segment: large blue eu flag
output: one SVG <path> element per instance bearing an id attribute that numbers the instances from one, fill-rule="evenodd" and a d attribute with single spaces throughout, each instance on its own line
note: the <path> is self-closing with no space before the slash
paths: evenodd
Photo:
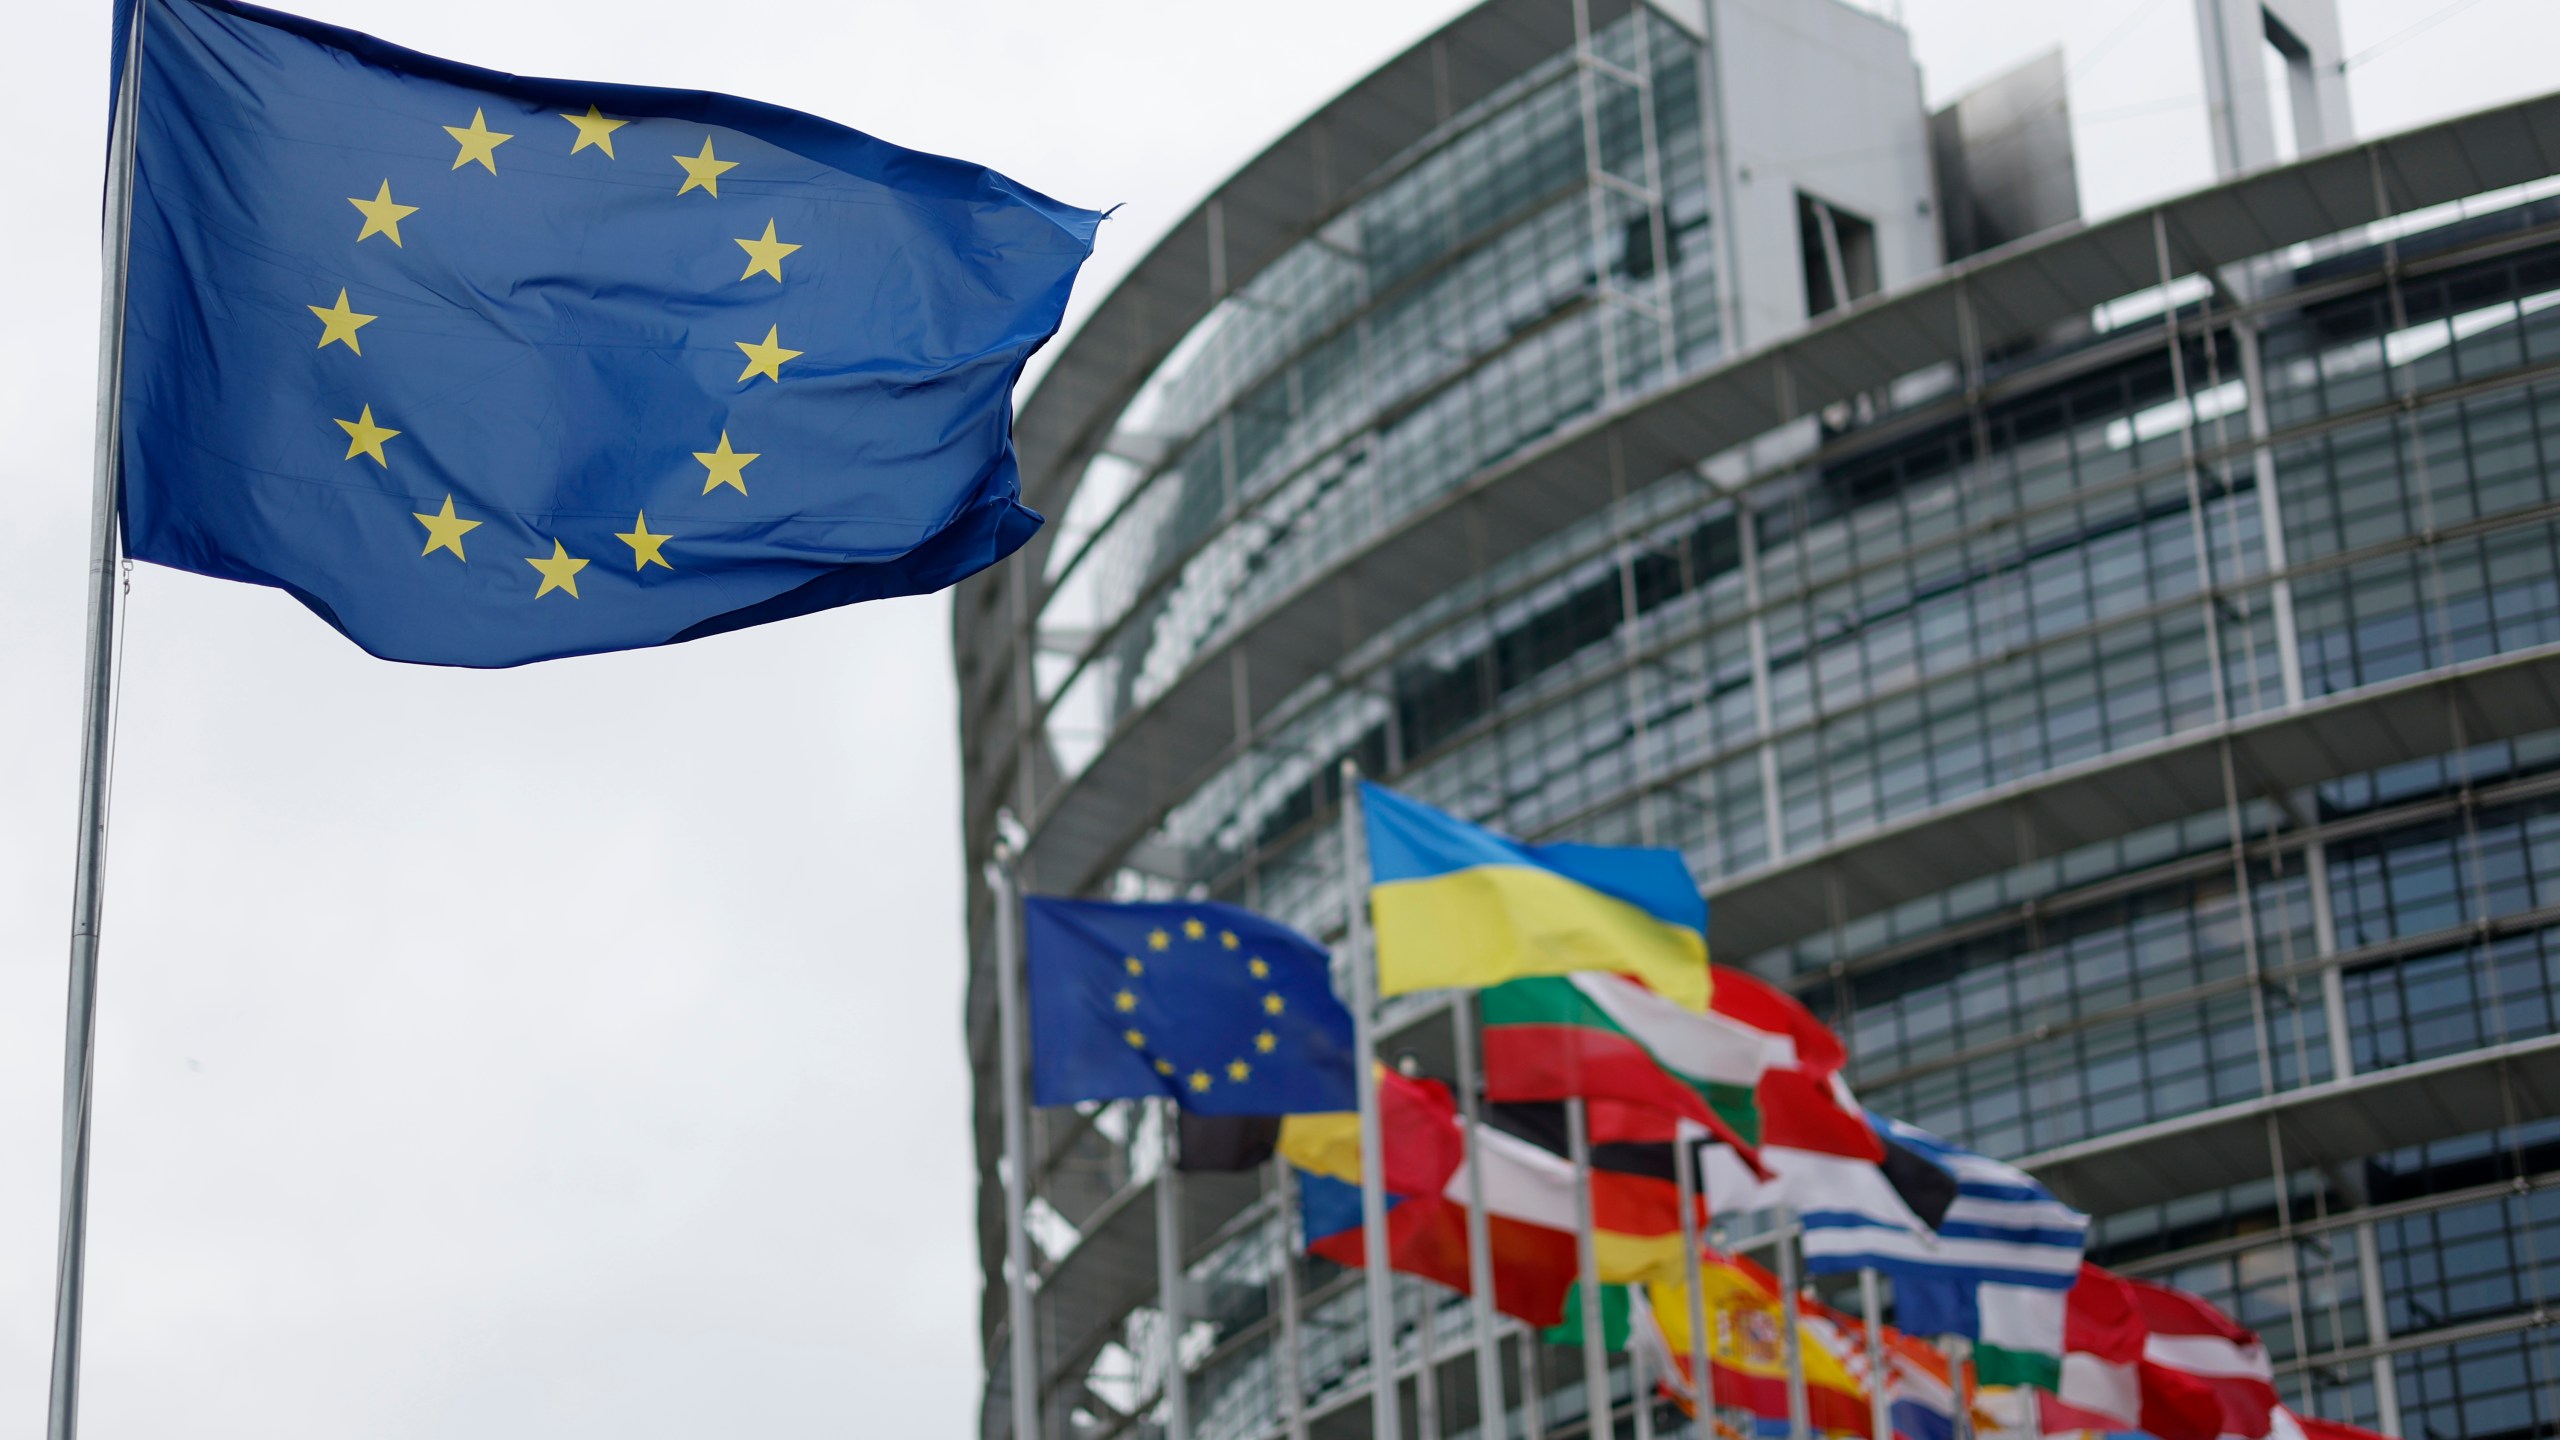
<path id="1" fill-rule="evenodd" d="M 868 599 L 938 590 L 1005 557 L 1041 523 L 1018 502 L 1010 394 L 1028 356 L 1055 331 L 1100 216 L 1050 200 L 982 167 L 906 150 L 812 116 L 724 95 L 515 77 L 424 56 L 362 35 L 226 0 L 144 0 L 123 376 L 124 542 L 131 557 L 286 590 L 370 652 L 399 660 L 484 667 L 673 642 Z"/>
<path id="2" fill-rule="evenodd" d="M 1218 902 L 1113 903 L 1033 896 L 1024 901 L 1034 1101 L 1042 1105 L 1162 1095 L 1201 1115 L 1272 1115 L 1345 1111 L 1356 1107 L 1352 1016 L 1331 991 L 1327 952 L 1315 942 L 1270 919 Z"/>

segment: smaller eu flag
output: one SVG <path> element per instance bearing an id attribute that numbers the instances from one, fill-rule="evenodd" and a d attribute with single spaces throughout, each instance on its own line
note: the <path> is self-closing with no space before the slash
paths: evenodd
<path id="1" fill-rule="evenodd" d="M 1330 988 L 1328 954 L 1320 945 L 1286 927 L 1242 909 L 1213 902 L 1099 902 L 1032 896 L 1025 899 L 1034 1103 L 1044 1105 L 1164 1095 L 1197 1114 L 1266 1115 L 1350 1110 L 1356 1106 L 1352 1019 Z"/>
<path id="2" fill-rule="evenodd" d="M 1010 429 L 1012 388 L 1031 354 L 1055 331 L 1100 219 L 973 164 L 916 153 L 806 114 L 719 94 L 502 75 L 233 0 L 136 0 L 135 163 L 122 369 L 123 538 L 132 558 L 285 590 L 372 654 L 412 662 L 481 667 L 671 643 L 841 605 L 944 588 L 1012 553 L 1042 522 L 1021 504 Z"/>

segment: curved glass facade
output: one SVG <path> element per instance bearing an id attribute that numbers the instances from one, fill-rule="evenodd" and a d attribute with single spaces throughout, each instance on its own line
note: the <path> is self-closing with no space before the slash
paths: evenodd
<path id="1" fill-rule="evenodd" d="M 1377 176 L 1338 214 L 1219 304 L 1117 419 L 1113 445 L 1086 464 L 1050 555 L 1040 684 L 1053 746 L 1072 770 L 1116 723 L 1210 645 L 1252 619 L 1323 563 L 1474 473 L 1604 405 L 1715 355 L 1720 337 L 1696 44 L 1679 28 L 1642 9 L 1592 35 L 1591 64 L 1553 55 L 1453 120 Z"/>
<path id="2" fill-rule="evenodd" d="M 1897 383 L 1645 481 L 1401 615 L 1288 697 L 1261 697 L 1230 756 L 1117 851 L 1119 894 L 1214 894 L 1327 936 L 1341 928 L 1334 775 L 1341 759 L 1450 811 L 1533 838 L 1677 845 L 1718 904 L 1745 904 L 1767 876 L 1829 867 L 1831 911 L 1766 924 L 1779 941 L 1717 958 L 1791 984 L 1848 1039 L 1861 1096 L 1955 1141 L 2038 1168 L 2097 1217 L 2091 1258 L 2202 1293 L 2260 1332 L 2298 1409 L 2410 1436 L 2519 1436 L 2560 1427 L 2560 1087 L 2560 824 L 2560 732 L 2544 714 L 2469 703 L 2462 680 L 2490 669 L 2560 685 L 2560 202 L 2545 182 L 2353 229 L 2163 285 L 2141 276 L 2079 319 L 1984 353 L 1953 330 Z M 1035 699 L 973 723 L 1065 792 L 1131 712 L 1214 663 L 1215 647 L 1411 512 L 1536 441 L 1720 362 L 1711 121 L 1699 41 L 1644 7 L 1540 62 L 1364 181 L 1293 250 L 1237 287 L 1143 386 L 1083 468 L 1042 585 L 1005 643 L 1040 649 Z M 1363 1433 L 1371 1362 L 1355 1279 L 1294 1252 L 1255 1176 L 1185 1185 L 1190 1416 L 1201 1440 L 1283 1436 L 1294 1407 L 1319 1435 Z M 1045 1412 L 1061 1438 L 1141 1433 L 1165 1385 L 1151 1254 L 1152 1118 L 1118 1104 L 1036 1117 Z M 2312 783 L 2271 783 L 2234 735 L 2290 716 L 2389 729 L 2398 697 L 2436 696 L 2455 745 L 2377 739 L 2390 764 L 2301 762 Z M 1476 1433 L 1463 1300 L 1402 1280 L 1398 1364 L 1459 1436 Z M 1998 807 L 2019 839 L 1956 883 L 1868 903 L 1860 887 L 1967 807 Z M 2038 844 L 2045 797 L 2160 785 L 2157 756 L 2219 746 L 2217 787 L 2071 819 L 2069 846 Z M 1506 1400 L 1561 1437 L 1583 1425 L 1578 1361 L 1510 1338 Z M 1447 1022 L 1438 997 L 1407 997 L 1385 1015 L 1392 1043 L 1433 1051 Z M 2239 1126 L 2262 1159 L 2240 1178 L 2189 1159 Z M 1284 1293 L 1302 1317 L 1295 1373 L 1275 1347 Z"/>

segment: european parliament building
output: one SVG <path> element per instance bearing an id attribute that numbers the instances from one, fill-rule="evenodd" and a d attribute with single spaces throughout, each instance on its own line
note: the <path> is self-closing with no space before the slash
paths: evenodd
<path id="1" fill-rule="evenodd" d="M 2217 182 L 2097 221 L 2079 215 L 2061 59 L 2043 55 L 1931 114 L 1902 29 L 1842 0 L 1485 0 L 1306 119 L 1217 188 L 1065 340 L 1017 420 L 1027 499 L 1052 520 L 1031 548 L 962 588 L 954 614 L 972 877 L 1005 836 L 1042 892 L 1227 898 L 1332 940 L 1343 931 L 1339 761 L 1452 812 L 1528 838 L 1678 846 L 1711 898 L 1714 957 L 1790 985 L 1844 1034 L 1867 1102 L 2037 1175 L 2094 1217 L 2092 1259 L 2202 1293 L 2263 1335 L 2295 1408 L 2412 1437 L 2526 1436 L 2560 1426 L 2560 98 L 2512 104 L 2383 138 L 2352 132 L 2330 0 L 2194 0 Z M 1403 1279 L 1392 1357 L 1371 1355 L 1355 1274 L 1293 1256 L 1262 1174 L 1179 1176 L 1183 1327 L 1169 1346 L 1158 1302 L 1155 1120 L 1128 1103 L 1033 1113 L 1034 1374 L 1009 1363 L 992 908 L 973 885 L 970 1009 L 985 1281 L 983 1435 L 1008 1436 L 1013 1387 L 1036 1386 L 1046 1440 L 1154 1440 L 1177 1382 L 1199 1440 L 1363 1437 L 1382 1370 L 1432 1435 L 1480 1435 L 1464 1299 Z M 1513 1331 L 1503 1340 L 1504 1436 L 1586 1431 L 1577 1360 Z M 1446 997 L 1407 996 L 1381 1015 L 1388 1047 L 1432 1056 L 1446 1041 Z M 1284 1294 L 1303 1344 L 1277 1347 Z"/>

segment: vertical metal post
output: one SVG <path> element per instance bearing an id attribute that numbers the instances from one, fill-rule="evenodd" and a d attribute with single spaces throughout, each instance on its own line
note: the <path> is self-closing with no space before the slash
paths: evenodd
<path id="1" fill-rule="evenodd" d="M 2381 1347 L 2390 1339 L 2387 1297 L 2377 1245 L 2378 1237 L 2374 1223 L 2370 1219 L 2357 1222 L 2355 1230 L 2362 1295 L 2367 1321 L 2367 1345 Z M 2386 1436 L 2401 1437 L 2404 1433 L 2394 1354 L 2378 1353 L 2373 1362 L 2377 1428 Z"/>
<path id="2" fill-rule="evenodd" d="M 1578 1096 L 1566 1099 L 1569 1155 L 1573 1174 L 1587 1421 L 1586 1434 L 1596 1440 L 1613 1440 L 1615 1433 L 1604 1328 L 1602 1292 L 1598 1277 L 1587 1114 L 1584 1100 Z"/>
<path id="3" fill-rule="evenodd" d="M 2266 442 L 2273 431 L 2266 394 L 2259 321 L 2253 315 L 2236 319 L 2231 326 L 2247 394 L 2246 421 L 2253 448 L 2250 457 L 2267 569 L 2274 577 L 2269 586 L 2284 703 L 2288 708 L 2300 706 L 2306 697 L 2295 614 L 2282 501 L 2273 453 Z"/>
<path id="4" fill-rule="evenodd" d="M 107 778 L 112 737 L 124 315 L 145 6 L 134 7 L 110 140 L 102 246 L 102 286 L 80 797 L 66 1013 L 63 1122 L 54 1335 L 48 1409 L 47 1440 L 72 1440 L 75 1435 L 84 1295 L 86 1222 L 97 973 L 107 815 Z"/>
<path id="5" fill-rule="evenodd" d="M 1005 1187 L 1008 1317 L 1013 1440 L 1040 1440 L 1038 1400 L 1042 1378 L 1037 1369 L 1034 1309 L 1030 1294 L 1031 1265 L 1026 1216 L 1031 1176 L 1027 1116 L 1025 1023 L 1016 858 L 1010 843 L 999 837 L 985 873 L 994 911 L 999 1029 L 1002 1138 L 1008 1175 Z"/>
<path id="6" fill-rule="evenodd" d="M 2319 975 L 2333 1080 L 2342 1081 L 2351 1077 L 2355 1069 L 2353 1043 L 2342 971 L 2332 961 L 2339 949 L 2326 843 L 2315 841 L 2304 848 L 2303 862 L 2309 886 L 2316 952 L 2324 963 Z"/>
<path id="7" fill-rule="evenodd" d="M 1595 305 L 1592 310 L 1595 343 L 1600 352 L 1604 410 L 1617 402 L 1623 388 L 1616 338 L 1616 313 L 1608 302 L 1610 289 L 1606 199 L 1608 192 L 1601 178 L 1604 170 L 1599 131 L 1599 116 L 1589 0 L 1570 0 L 1576 39 L 1575 53 L 1585 165 L 1586 196 Z"/>
<path id="8" fill-rule="evenodd" d="M 1741 353 L 1746 346 L 1737 281 L 1738 268 L 1734 238 L 1736 210 L 1732 192 L 1731 159 L 1726 142 L 1727 128 L 1724 99 L 1723 41 L 1716 0 L 1703 0 L 1704 34 L 1700 43 L 1702 159 L 1715 198 L 1710 230 L 1716 246 L 1716 295 L 1720 333 L 1719 354 L 1728 356 Z"/>
<path id="9" fill-rule="evenodd" d="M 1395 1338 L 1383 1178 L 1383 1140 L 1374 1052 L 1378 984 L 1370 936 L 1367 897 L 1369 867 L 1357 761 L 1346 757 L 1341 764 L 1341 834 L 1346 932 L 1353 991 L 1354 1053 L 1360 1138 L 1364 1271 L 1371 1348 L 1373 1440 L 1402 1440 L 1394 1359 Z"/>
<path id="10" fill-rule="evenodd" d="M 1682 1277 L 1685 1284 L 1690 1337 L 1691 1388 L 1698 1418 L 1697 1433 L 1708 1434 L 1713 1408 L 1713 1390 L 1703 1286 L 1696 1201 L 1701 1179 L 1698 1167 L 1701 1151 L 1685 1124 L 1680 1128 L 1675 1165 L 1678 1203 L 1681 1215 L 1683 1260 Z"/>
<path id="11" fill-rule="evenodd" d="M 1940 1347 L 1949 1362 L 1951 1388 L 1954 1400 L 1954 1434 L 1957 1440 L 1975 1440 L 1976 1430 L 1973 1421 L 1973 1390 L 1967 1379 L 1971 1342 L 1962 1336 L 1949 1336 L 1941 1338 Z"/>
<path id="12" fill-rule="evenodd" d="M 1282 1391 L 1284 1415 L 1290 1440 L 1308 1440 L 1300 1332 L 1300 1297 L 1296 1265 L 1299 1246 L 1297 1199 L 1293 1170 L 1286 1159 L 1274 1158 L 1273 1186 L 1281 1235 L 1279 1268 L 1280 1356 L 1276 1366 L 1278 1388 Z"/>
<path id="13" fill-rule="evenodd" d="M 1631 1343 L 1628 1350 L 1633 1418 L 1634 1440 L 1655 1440 L 1653 1421 L 1652 1386 L 1645 1347 Z"/>
<path id="14" fill-rule="evenodd" d="M 1893 1440 L 1890 1387 L 1891 1374 L 1882 1337 L 1881 1292 L 1878 1272 L 1871 1266 L 1859 1269 L 1859 1283 L 1868 1374 L 1871 1440 Z"/>
<path id="15" fill-rule="evenodd" d="M 1517 1353 L 1521 1396 L 1522 1440 L 1544 1440 L 1543 1394 L 1540 1379 L 1540 1350 L 1544 1342 L 1536 1328 L 1523 1326 L 1517 1342 Z"/>
<path id="16" fill-rule="evenodd" d="M 1416 1388 L 1416 1428 L 1418 1440 L 1442 1440 L 1443 1433 L 1439 1403 L 1436 1335 L 1437 1301 L 1428 1283 L 1405 1287 L 1419 1296 L 1420 1304 L 1417 1325 L 1418 1370 Z"/>
<path id="17" fill-rule="evenodd" d="M 1791 1209 L 1782 1209 L 1776 1251 L 1781 1304 L 1782 1343 L 1786 1374 L 1786 1392 L 1790 1440 L 1808 1440 L 1810 1430 L 1809 1405 L 1802 1347 L 1799 1267 L 1796 1246 L 1802 1232 Z"/>
<path id="18" fill-rule="evenodd" d="M 1164 1331 L 1163 1388 L 1166 1440 L 1190 1440 L 1187 1387 L 1180 1344 L 1187 1324 L 1184 1313 L 1180 1180 L 1176 1165 L 1179 1109 L 1171 1098 L 1157 1101 L 1161 1148 L 1159 1166 L 1153 1184 L 1160 1294 L 1159 1309 Z"/>
<path id="19" fill-rule="evenodd" d="M 1477 1014 L 1474 993 L 1462 991 L 1453 996 L 1452 1012 L 1458 1095 L 1467 1140 L 1466 1233 L 1480 1433 L 1484 1440 L 1501 1440 L 1505 1428 L 1489 1220 L 1485 1207 L 1479 1140 L 1482 1133 Z"/>

